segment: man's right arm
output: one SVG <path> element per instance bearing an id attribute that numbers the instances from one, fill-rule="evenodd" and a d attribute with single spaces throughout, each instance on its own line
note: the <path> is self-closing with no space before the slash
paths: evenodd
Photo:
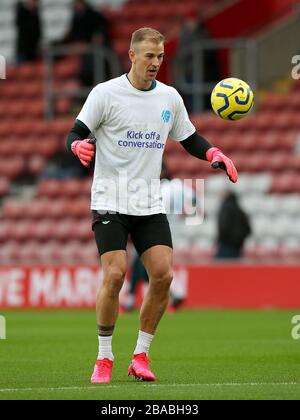
<path id="1" fill-rule="evenodd" d="M 89 166 L 93 159 L 95 154 L 95 148 L 94 144 L 90 143 L 88 138 L 90 131 L 88 127 L 84 123 L 77 119 L 74 126 L 71 130 L 67 138 L 66 144 L 67 150 L 77 156 L 82 164 L 87 167 Z"/>

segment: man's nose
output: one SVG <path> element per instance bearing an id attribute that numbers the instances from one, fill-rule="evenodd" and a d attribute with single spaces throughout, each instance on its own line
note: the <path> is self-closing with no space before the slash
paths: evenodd
<path id="1" fill-rule="evenodd" d="M 159 61 L 158 57 L 155 57 L 152 63 L 153 66 L 158 67 L 159 65 Z"/>

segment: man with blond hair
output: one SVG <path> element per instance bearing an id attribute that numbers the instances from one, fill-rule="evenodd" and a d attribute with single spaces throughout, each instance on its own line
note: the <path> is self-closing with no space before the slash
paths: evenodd
<path id="1" fill-rule="evenodd" d="M 160 191 L 160 176 L 164 147 L 169 136 L 180 143 L 191 154 L 225 170 L 232 182 L 237 182 L 237 172 L 231 160 L 196 133 L 196 129 L 190 121 L 182 99 L 175 89 L 157 81 L 156 77 L 164 58 L 164 36 L 156 30 L 149 28 L 141 28 L 133 33 L 129 53 L 131 68 L 128 74 L 97 85 L 90 93 L 68 137 L 67 146 L 79 159 L 83 165 L 88 166 L 95 157 L 95 168 L 92 188 L 91 207 L 93 215 L 93 228 L 103 271 L 103 278 L 97 295 L 96 306 L 96 315 L 98 328 L 99 352 L 91 379 L 92 383 L 110 382 L 114 358 L 112 350 L 112 337 L 119 311 L 119 293 L 122 287 L 127 267 L 127 240 L 129 235 L 147 271 L 149 279 L 149 287 L 141 306 L 138 339 L 127 374 L 146 381 L 154 381 L 155 377 L 150 369 L 148 356 L 149 348 L 161 318 L 167 307 L 172 276 L 172 242 L 170 230 Z M 92 142 L 87 138 L 92 131 L 97 142 Z"/>

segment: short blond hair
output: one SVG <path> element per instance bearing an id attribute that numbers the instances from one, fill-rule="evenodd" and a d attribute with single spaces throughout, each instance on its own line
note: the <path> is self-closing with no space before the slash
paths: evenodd
<path id="1" fill-rule="evenodd" d="M 131 45 L 130 43 L 131 48 L 137 44 L 145 40 L 149 40 L 158 44 L 166 42 L 165 41 L 165 37 L 157 30 L 151 28 L 145 27 L 143 27 L 133 32 L 131 39 Z"/>

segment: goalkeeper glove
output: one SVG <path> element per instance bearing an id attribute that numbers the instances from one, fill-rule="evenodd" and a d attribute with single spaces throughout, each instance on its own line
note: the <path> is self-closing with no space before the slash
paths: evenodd
<path id="1" fill-rule="evenodd" d="M 77 140 L 72 143 L 71 148 L 72 151 L 74 155 L 78 157 L 80 161 L 85 167 L 89 167 L 90 164 L 93 160 L 95 153 L 95 139 L 86 139 L 82 140 Z"/>
<path id="2" fill-rule="evenodd" d="M 231 159 L 230 159 L 222 153 L 222 151 L 215 147 L 211 147 L 206 153 L 206 157 L 209 162 L 211 162 L 211 166 L 215 169 L 219 168 L 225 170 L 230 180 L 234 183 L 236 183 L 238 179 L 238 174 L 236 169 Z"/>

